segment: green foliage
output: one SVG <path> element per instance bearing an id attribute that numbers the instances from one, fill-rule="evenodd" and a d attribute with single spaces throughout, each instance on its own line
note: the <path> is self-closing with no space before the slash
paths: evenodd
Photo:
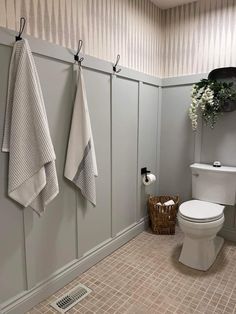
<path id="1" fill-rule="evenodd" d="M 215 124 L 220 116 L 222 115 L 224 105 L 228 102 L 236 99 L 236 91 L 235 91 L 232 83 L 221 82 L 214 80 L 203 79 L 199 82 L 193 85 L 191 97 L 192 99 L 192 103 L 189 110 L 189 115 L 192 122 L 192 126 L 193 130 L 197 129 L 198 114 L 200 113 L 205 123 L 214 129 Z"/>

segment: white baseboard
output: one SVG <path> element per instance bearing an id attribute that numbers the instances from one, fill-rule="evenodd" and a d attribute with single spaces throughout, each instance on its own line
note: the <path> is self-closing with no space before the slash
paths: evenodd
<path id="1" fill-rule="evenodd" d="M 36 286 L 30 290 L 26 291 L 15 297 L 7 301 L 0 305 L 0 314 L 22 314 L 26 312 L 32 308 L 32 307 L 41 302 L 60 289 L 70 282 L 78 276 L 93 266 L 97 263 L 140 233 L 147 228 L 148 222 L 146 218 L 141 220 L 137 223 L 115 237 L 106 242 L 103 246 L 94 249 L 93 251 L 86 255 L 80 260 L 75 260 L 70 263 Z"/>

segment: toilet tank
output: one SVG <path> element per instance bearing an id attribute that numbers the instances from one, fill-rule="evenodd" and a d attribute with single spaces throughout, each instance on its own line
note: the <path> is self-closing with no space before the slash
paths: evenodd
<path id="1" fill-rule="evenodd" d="M 235 205 L 236 201 L 236 167 L 229 167 L 223 166 L 218 168 L 208 164 L 195 163 L 190 166 L 192 173 L 192 198 L 216 203 L 228 205 Z"/>

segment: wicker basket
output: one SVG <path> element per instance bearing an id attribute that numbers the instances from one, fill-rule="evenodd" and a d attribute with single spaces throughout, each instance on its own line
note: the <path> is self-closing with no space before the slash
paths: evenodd
<path id="1" fill-rule="evenodd" d="M 179 197 L 177 196 L 150 196 L 148 202 L 148 207 L 149 215 L 151 222 L 151 226 L 154 233 L 161 234 L 175 234 L 175 230 L 176 218 L 178 210 L 179 202 Z M 168 201 L 172 200 L 176 203 L 173 205 L 168 206 L 162 205 L 158 205 L 156 204 L 160 202 L 162 204 Z"/>

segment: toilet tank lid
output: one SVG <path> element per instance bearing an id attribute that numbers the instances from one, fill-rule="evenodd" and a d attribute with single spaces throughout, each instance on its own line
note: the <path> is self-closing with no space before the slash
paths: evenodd
<path id="1" fill-rule="evenodd" d="M 213 167 L 213 165 L 209 164 L 197 163 L 193 163 L 195 164 L 190 165 L 191 169 L 202 170 L 204 170 L 216 172 L 223 172 L 232 173 L 236 173 L 236 167 L 223 166 L 219 167 Z"/>
<path id="2" fill-rule="evenodd" d="M 181 204 L 179 210 L 182 215 L 188 218 L 203 220 L 211 219 L 216 218 L 222 216 L 225 207 L 221 205 L 209 202 L 197 200 L 191 200 Z"/>

